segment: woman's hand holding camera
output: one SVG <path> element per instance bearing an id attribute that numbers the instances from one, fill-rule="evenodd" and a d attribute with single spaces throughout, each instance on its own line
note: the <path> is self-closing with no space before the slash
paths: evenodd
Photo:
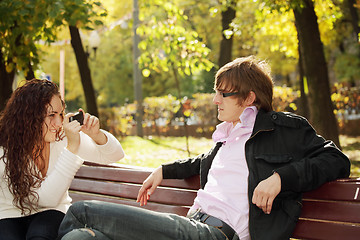
<path id="1" fill-rule="evenodd" d="M 94 140 L 98 145 L 102 145 L 106 143 L 107 142 L 107 138 L 105 134 L 104 133 L 100 131 L 100 124 L 99 119 L 95 116 L 94 116 L 87 113 L 84 116 L 84 123 L 81 127 L 81 131 L 82 131 Z"/>
<path id="2" fill-rule="evenodd" d="M 75 114 L 71 113 L 67 113 L 64 118 L 63 125 L 64 131 L 67 138 L 68 143 L 67 144 L 67 149 L 73 153 L 76 154 L 78 150 L 80 143 L 80 138 L 79 131 L 81 130 L 81 126 L 79 122 L 77 121 L 72 121 L 68 120 Z"/>
<path id="3" fill-rule="evenodd" d="M 64 125 L 63 123 L 65 133 L 68 139 L 67 149 L 73 153 L 76 154 L 80 144 L 80 137 L 79 132 L 82 131 L 94 140 L 98 145 L 102 145 L 107 142 L 107 138 L 104 133 L 100 131 L 100 123 L 97 117 L 84 112 L 81 108 L 79 111 L 80 114 L 76 114 L 70 113 L 65 116 L 64 121 Z"/>

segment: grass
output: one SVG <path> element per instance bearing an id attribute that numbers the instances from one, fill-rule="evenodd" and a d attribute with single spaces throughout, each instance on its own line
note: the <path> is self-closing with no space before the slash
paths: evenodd
<path id="1" fill-rule="evenodd" d="M 188 153 L 186 149 L 186 137 L 154 137 L 142 138 L 134 136 L 128 136 L 121 140 L 120 140 L 124 150 L 126 154 L 125 158 L 121 162 L 122 164 L 126 164 L 138 166 L 151 167 L 158 167 L 161 163 L 171 162 L 178 159 L 183 159 L 189 157 Z M 203 138 L 197 138 L 189 137 L 190 153 L 191 157 L 199 155 L 199 154 L 208 152 L 212 146 L 213 143 L 211 139 Z"/>
<path id="2" fill-rule="evenodd" d="M 354 177 L 360 177 L 360 136 L 354 137 L 346 136 L 341 134 L 340 139 L 340 143 L 342 147 L 343 152 L 348 156 L 351 162 L 351 176 Z"/>
<path id="3" fill-rule="evenodd" d="M 129 136 L 120 140 L 126 154 L 125 158 L 120 163 L 124 164 L 154 168 L 157 167 L 163 163 L 171 162 L 178 159 L 183 159 L 189 157 L 186 147 L 186 137 L 158 137 L 154 136 L 146 138 L 142 138 L 134 136 Z M 352 137 L 341 135 L 340 140 L 344 153 L 349 157 L 352 163 L 351 172 L 351 176 L 356 177 L 360 177 L 360 137 Z M 213 141 L 210 139 L 189 137 L 190 155 L 192 157 L 203 153 L 207 153 L 213 145 Z"/>

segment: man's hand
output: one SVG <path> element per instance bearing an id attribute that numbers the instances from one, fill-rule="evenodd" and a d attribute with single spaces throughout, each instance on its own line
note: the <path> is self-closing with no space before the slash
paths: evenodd
<path id="1" fill-rule="evenodd" d="M 275 173 L 268 178 L 260 182 L 255 189 L 253 194 L 252 203 L 262 209 L 264 213 L 269 214 L 270 214 L 272 207 L 273 202 L 276 196 L 280 193 L 281 189 L 281 179 L 279 174 L 275 172 Z"/>
<path id="2" fill-rule="evenodd" d="M 143 206 L 147 204 L 147 200 L 149 199 L 151 194 L 154 192 L 158 185 L 160 185 L 160 184 L 163 179 L 162 171 L 162 167 L 160 166 L 151 173 L 148 178 L 144 181 L 142 186 L 139 191 L 137 198 L 137 202 L 140 202 L 140 206 Z"/>

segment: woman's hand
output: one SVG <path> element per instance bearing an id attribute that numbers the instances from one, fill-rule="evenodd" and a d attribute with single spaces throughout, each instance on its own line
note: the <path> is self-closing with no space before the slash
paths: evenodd
<path id="1" fill-rule="evenodd" d="M 81 125 L 80 124 L 78 121 L 75 121 L 69 122 L 69 118 L 75 114 L 71 113 L 68 113 L 64 118 L 63 125 L 64 131 L 68 141 L 67 146 L 66 148 L 71 152 L 75 154 L 77 153 L 80 143 L 80 137 L 79 133 L 81 129 Z"/>
<path id="2" fill-rule="evenodd" d="M 81 131 L 82 131 L 90 137 L 97 143 L 95 144 L 101 145 L 105 144 L 107 142 L 107 138 L 105 134 L 104 133 L 100 131 L 100 124 L 99 119 L 95 116 L 88 114 L 90 113 L 86 113 L 81 109 L 78 110 L 81 111 L 82 111 L 84 115 L 84 119 L 83 124 L 81 127 Z"/>

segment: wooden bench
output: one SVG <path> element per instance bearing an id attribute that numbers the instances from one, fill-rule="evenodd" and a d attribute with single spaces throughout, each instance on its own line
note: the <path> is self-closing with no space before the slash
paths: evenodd
<path id="1" fill-rule="evenodd" d="M 318 189 L 304 194 L 303 199 L 303 210 L 295 230 L 292 237 L 298 239 L 350 240 L 355 239 L 360 239 L 360 178 L 355 179 L 342 179 L 325 184 Z M 153 169 L 122 165 L 113 165 L 111 166 L 92 164 L 87 163 L 80 168 L 73 181 L 70 188 L 70 195 L 74 202 L 82 200 L 99 200 L 135 206 L 140 206 L 135 201 L 142 182 L 146 179 Z M 184 180 L 164 180 L 151 197 L 145 208 L 161 212 L 170 212 L 185 216 L 194 199 L 199 188 L 199 177 L 197 176 Z"/>

